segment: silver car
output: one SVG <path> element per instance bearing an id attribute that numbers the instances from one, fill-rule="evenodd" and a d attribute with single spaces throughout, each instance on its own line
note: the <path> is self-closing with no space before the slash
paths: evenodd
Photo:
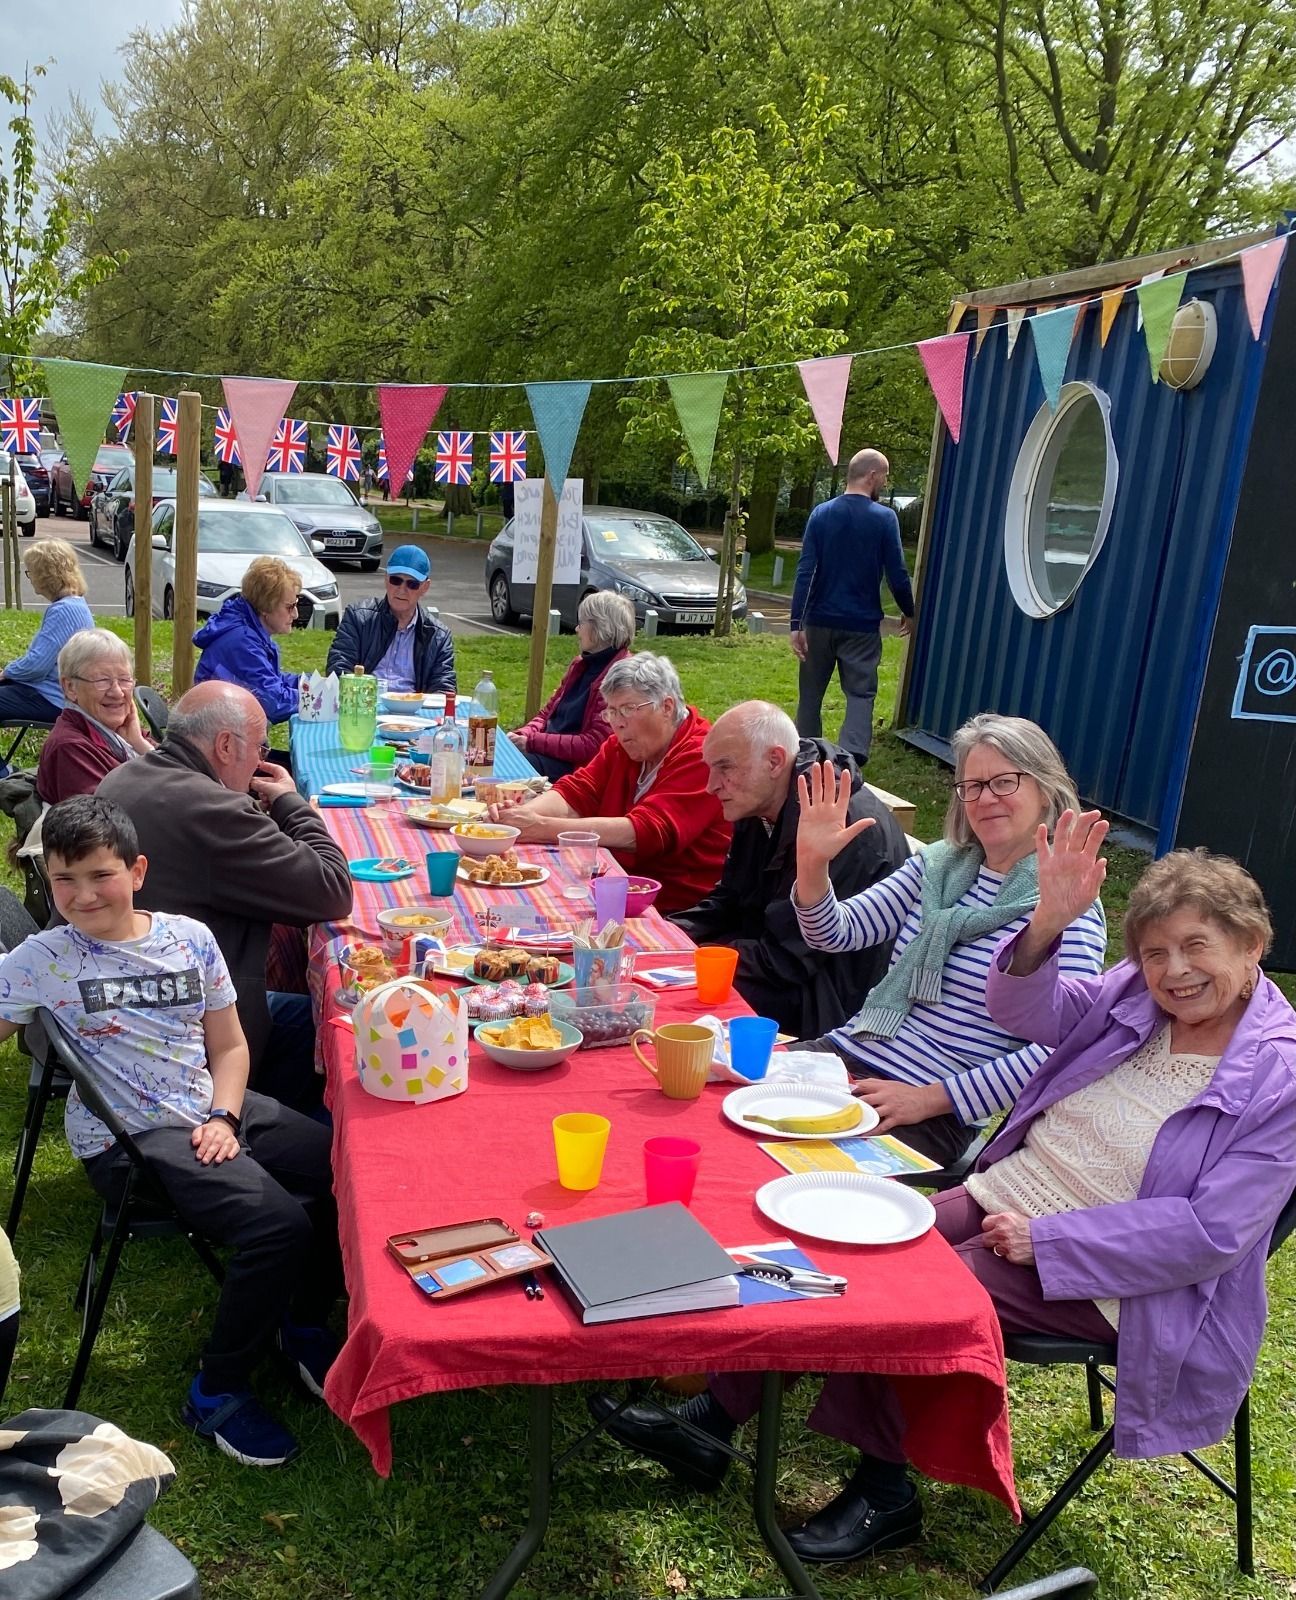
<path id="1" fill-rule="evenodd" d="M 372 513 L 361 505 L 347 484 L 331 475 L 311 473 L 290 474 L 266 472 L 262 475 L 257 500 L 266 502 L 286 513 L 306 539 L 322 545 L 323 559 L 357 561 L 362 571 L 377 571 L 381 560 L 383 547 L 382 527 Z"/>
<path id="2" fill-rule="evenodd" d="M 553 586 L 551 606 L 559 611 L 564 627 L 575 628 L 578 603 L 592 590 L 613 590 L 625 594 L 635 605 L 637 625 L 642 628 L 648 608 L 656 611 L 662 632 L 713 627 L 716 615 L 720 570 L 713 557 L 684 528 L 665 515 L 622 508 L 585 505 L 584 509 L 580 582 Z M 515 584 L 512 578 L 513 524 L 510 520 L 489 547 L 484 575 L 493 618 L 499 623 L 515 622 L 519 613 L 530 615 L 535 602 L 534 584 Z M 740 621 L 747 613 L 747 596 L 741 583 L 735 583 L 733 618 Z"/>

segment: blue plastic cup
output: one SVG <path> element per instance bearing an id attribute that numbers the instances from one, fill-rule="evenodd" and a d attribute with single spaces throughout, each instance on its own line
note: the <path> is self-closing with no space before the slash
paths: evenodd
<path id="1" fill-rule="evenodd" d="M 753 1082 L 763 1079 L 767 1071 L 778 1029 L 777 1020 L 758 1016 L 740 1016 L 730 1020 L 728 1027 L 731 1066 L 736 1073 Z"/>
<path id="2" fill-rule="evenodd" d="M 456 875 L 460 862 L 459 853 L 452 849 L 432 851 L 426 855 L 426 867 L 429 893 L 434 896 L 450 896 L 454 891 Z"/>

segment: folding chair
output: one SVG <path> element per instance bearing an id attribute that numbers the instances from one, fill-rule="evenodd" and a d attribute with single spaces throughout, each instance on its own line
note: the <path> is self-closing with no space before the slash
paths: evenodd
<path id="1" fill-rule="evenodd" d="M 161 742 L 165 736 L 169 713 L 167 702 L 158 690 L 149 685 L 140 685 L 135 686 L 134 695 L 137 706 L 155 740 Z"/>
<path id="2" fill-rule="evenodd" d="M 83 1313 L 82 1336 L 63 1405 L 68 1410 L 76 1406 L 123 1249 L 127 1243 L 144 1238 L 183 1236 L 217 1284 L 223 1283 L 224 1271 L 209 1242 L 183 1225 L 168 1197 L 152 1176 L 146 1159 L 100 1091 L 90 1065 L 82 1051 L 59 1031 L 50 1013 L 43 1007 L 36 1013 L 53 1055 L 72 1080 L 85 1106 L 106 1125 L 128 1157 L 125 1182 L 118 1198 L 104 1202 L 93 1232 L 74 1303 Z"/>
<path id="3" fill-rule="evenodd" d="M 24 894 L 23 905 L 38 929 L 48 927 L 53 919 L 54 911 L 51 887 L 42 855 L 20 854 L 18 864 L 22 871 L 24 882 Z"/>
<path id="4" fill-rule="evenodd" d="M 0 759 L 0 765 L 7 769 L 12 766 L 15 754 L 28 734 L 34 731 L 48 732 L 53 726 L 53 718 L 47 720 L 23 717 L 0 717 L 0 728 L 16 730 L 14 737 L 8 748 Z"/>
<path id="5" fill-rule="evenodd" d="M 1005 1334 L 1005 1353 L 1009 1359 L 1039 1365 L 1077 1364 L 1085 1368 L 1091 1430 L 1104 1432 L 1036 1516 L 1023 1519 L 1023 1529 L 981 1583 L 982 1592 L 992 1593 L 1023 1558 L 1111 1452 L 1114 1444 L 1114 1426 L 1104 1427 L 1103 1389 L 1115 1393 L 1116 1383 L 1099 1369 L 1117 1367 L 1117 1345 L 1037 1334 Z M 1237 1563 L 1243 1575 L 1254 1576 L 1251 1430 L 1248 1389 L 1235 1416 L 1233 1432 L 1234 1478 L 1230 1483 L 1194 1452 L 1183 1452 L 1185 1459 L 1235 1504 Z M 1268 1252 L 1271 1257 L 1296 1227 L 1296 1192 L 1285 1205 L 1274 1228 Z"/>
<path id="6" fill-rule="evenodd" d="M 16 1233 L 49 1100 L 65 1098 L 72 1081 L 61 1071 L 46 1045 L 43 1029 L 36 1026 L 19 1034 L 19 1048 L 31 1057 L 26 1109 L 14 1156 L 14 1187 L 5 1227 L 11 1241 Z M 6 886 L 0 886 L 0 948 L 10 950 L 39 929 L 26 908 Z"/>
<path id="7" fill-rule="evenodd" d="M 962 1184 L 997 1129 L 982 1123 L 975 1138 L 961 1156 L 944 1168 L 934 1172 L 905 1173 L 897 1175 L 897 1181 L 907 1186 L 944 1192 Z M 896 1135 L 903 1138 L 903 1128 Z"/>

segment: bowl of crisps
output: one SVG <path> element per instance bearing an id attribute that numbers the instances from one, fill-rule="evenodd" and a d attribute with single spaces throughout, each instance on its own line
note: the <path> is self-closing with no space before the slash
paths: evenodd
<path id="1" fill-rule="evenodd" d="M 477 1023 L 473 1030 L 476 1041 L 491 1060 L 510 1069 L 521 1071 L 536 1071 L 555 1066 L 564 1061 L 578 1049 L 582 1041 L 581 1033 L 572 1025 L 552 1018 L 548 1013 L 536 1016 L 520 1016 L 506 1021 L 486 1020 Z"/>
<path id="2" fill-rule="evenodd" d="M 453 913 L 407 904 L 378 911 L 377 920 L 381 931 L 383 952 L 390 957 L 399 957 L 404 942 L 412 936 L 427 936 L 444 940 L 453 924 Z"/>
<path id="3" fill-rule="evenodd" d="M 505 852 L 520 837 L 520 829 L 496 823 L 471 821 L 453 826 L 450 830 L 451 837 L 462 854 L 481 859 Z"/>

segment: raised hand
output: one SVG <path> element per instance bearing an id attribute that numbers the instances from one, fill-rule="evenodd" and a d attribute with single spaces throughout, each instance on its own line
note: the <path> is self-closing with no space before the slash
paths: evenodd
<path id="1" fill-rule="evenodd" d="M 839 774 L 831 761 L 811 766 L 808 773 L 797 778 L 800 813 L 797 831 L 797 875 L 795 897 L 798 904 L 808 906 L 818 903 L 828 892 L 828 864 L 857 836 L 874 823 L 872 818 L 864 818 L 849 824 L 847 818 L 852 784 L 847 774 Z"/>
<path id="2" fill-rule="evenodd" d="M 1044 824 L 1037 829 L 1036 848 L 1040 899 L 1030 920 L 1031 944 L 1040 950 L 1048 945 L 1090 907 L 1100 892 L 1106 873 L 1106 860 L 1097 854 L 1110 827 L 1097 810 L 1078 814 L 1068 809 L 1058 820 L 1051 845 Z"/>

